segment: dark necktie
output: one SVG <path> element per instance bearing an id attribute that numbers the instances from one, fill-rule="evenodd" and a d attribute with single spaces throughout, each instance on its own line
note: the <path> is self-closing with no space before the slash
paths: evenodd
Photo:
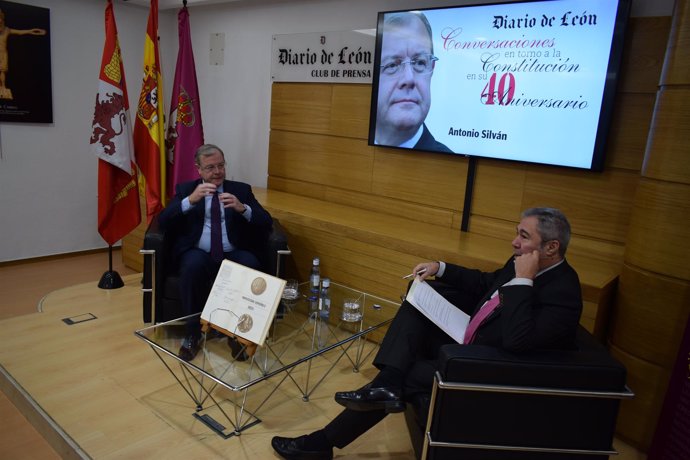
<path id="1" fill-rule="evenodd" d="M 222 241 L 221 216 L 221 211 L 218 193 L 213 194 L 211 204 L 211 236 L 210 255 L 215 262 L 220 263 L 224 257 Z"/>
<path id="2" fill-rule="evenodd" d="M 482 323 L 500 304 L 500 297 L 498 294 L 487 301 L 470 321 L 467 327 L 464 338 L 463 343 L 466 344 L 472 343 L 475 337 L 477 329 Z"/>

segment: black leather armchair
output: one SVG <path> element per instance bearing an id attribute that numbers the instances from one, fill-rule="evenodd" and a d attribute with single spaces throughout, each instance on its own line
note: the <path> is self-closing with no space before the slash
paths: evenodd
<path id="1" fill-rule="evenodd" d="M 153 322 L 158 323 L 178 318 L 184 316 L 179 298 L 179 278 L 173 266 L 171 259 L 171 252 L 172 238 L 167 238 L 165 233 L 160 229 L 157 215 L 151 222 L 145 233 L 143 248 L 140 252 L 144 255 L 144 268 L 142 280 L 143 302 L 143 319 L 145 323 Z M 272 230 L 259 256 L 265 272 L 282 278 L 282 256 L 291 254 L 287 241 L 286 233 L 278 220 L 274 218 Z"/>
<path id="2" fill-rule="evenodd" d="M 405 417 L 417 458 L 466 460 L 606 460 L 615 453 L 612 445 L 620 399 L 634 397 L 625 384 L 627 370 L 592 336 L 581 326 L 578 332 L 578 351 L 538 351 L 523 355 L 516 355 L 491 347 L 472 345 L 445 345 L 441 350 L 442 371 L 437 372 L 432 394 L 419 394 L 412 398 L 406 410 Z"/>

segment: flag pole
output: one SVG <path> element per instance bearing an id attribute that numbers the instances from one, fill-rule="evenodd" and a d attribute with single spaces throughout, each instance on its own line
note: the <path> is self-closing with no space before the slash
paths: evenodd
<path id="1" fill-rule="evenodd" d="M 109 245 L 109 269 L 102 276 L 97 286 L 102 289 L 116 289 L 124 286 L 124 283 L 118 272 L 113 270 L 113 249 L 112 245 Z"/>

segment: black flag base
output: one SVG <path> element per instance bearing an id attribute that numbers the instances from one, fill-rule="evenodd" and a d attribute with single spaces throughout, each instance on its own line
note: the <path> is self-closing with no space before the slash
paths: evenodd
<path id="1" fill-rule="evenodd" d="M 97 286 L 102 289 L 115 289 L 123 287 L 124 283 L 118 272 L 113 270 L 112 253 L 112 245 L 109 245 L 109 251 L 108 249 L 109 259 L 109 270 L 104 273 L 101 278 Z"/>
<path id="2" fill-rule="evenodd" d="M 115 289 L 123 287 L 124 283 L 121 277 L 117 271 L 108 270 L 104 273 L 101 278 L 97 286 L 102 289 Z"/>

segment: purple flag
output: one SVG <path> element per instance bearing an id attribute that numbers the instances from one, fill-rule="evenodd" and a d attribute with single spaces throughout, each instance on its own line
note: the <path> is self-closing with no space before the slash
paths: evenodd
<path id="1" fill-rule="evenodd" d="M 174 186 L 180 183 L 198 178 L 194 157 L 195 150 L 204 143 L 198 88 L 191 40 L 188 9 L 184 6 L 178 13 L 179 50 L 172 93 L 171 110 L 167 134 L 166 145 L 168 152 L 168 193 L 171 197 L 174 193 Z"/>

